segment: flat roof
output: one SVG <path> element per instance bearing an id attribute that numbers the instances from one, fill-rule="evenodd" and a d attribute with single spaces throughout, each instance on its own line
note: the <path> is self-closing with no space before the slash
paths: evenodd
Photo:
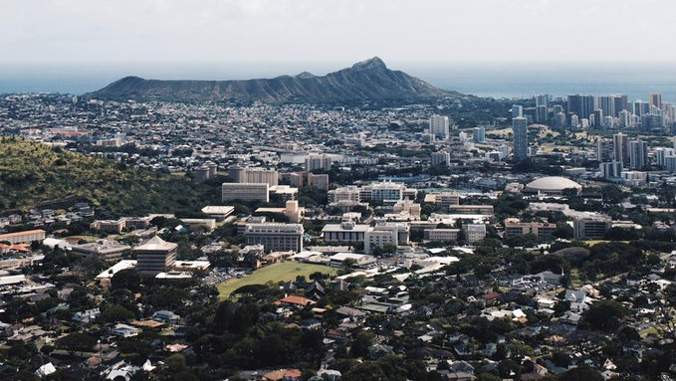
<path id="1" fill-rule="evenodd" d="M 234 211 L 234 206 L 205 206 L 201 211 L 206 214 L 209 215 L 221 215 L 226 216 L 232 214 Z"/>
<path id="2" fill-rule="evenodd" d="M 3 234 L 0 235 L 0 241 L 4 238 L 8 238 L 26 235 L 29 234 L 44 234 L 47 232 L 41 229 L 36 229 L 38 230 L 31 230 L 18 232 Z"/>
<path id="3" fill-rule="evenodd" d="M 346 229 L 340 224 L 326 224 L 322 230 L 322 232 L 366 232 L 370 226 L 365 224 L 356 224 Z"/>
<path id="4" fill-rule="evenodd" d="M 137 260 L 122 260 L 108 269 L 96 276 L 97 279 L 108 279 L 113 277 L 117 273 L 123 270 L 135 268 L 137 264 Z"/>
<path id="5" fill-rule="evenodd" d="M 334 255 L 329 258 L 333 261 L 343 261 L 349 259 L 359 260 L 362 259 L 371 259 L 375 260 L 375 257 L 370 255 L 363 254 L 349 253 L 338 253 Z"/>

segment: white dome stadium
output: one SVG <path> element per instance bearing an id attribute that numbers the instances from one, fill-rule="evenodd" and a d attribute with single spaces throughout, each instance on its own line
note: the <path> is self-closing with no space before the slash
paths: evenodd
<path id="1" fill-rule="evenodd" d="M 548 177 L 543 177 L 535 180 L 527 184 L 526 187 L 534 191 L 539 191 L 551 193 L 552 192 L 560 192 L 566 189 L 575 188 L 573 189 L 581 190 L 582 186 L 578 183 L 567 178 L 556 176 L 552 176 Z"/>

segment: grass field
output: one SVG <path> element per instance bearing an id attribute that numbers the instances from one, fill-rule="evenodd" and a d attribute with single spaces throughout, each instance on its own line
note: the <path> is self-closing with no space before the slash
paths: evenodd
<path id="1" fill-rule="evenodd" d="M 292 262 L 284 262 L 271 265 L 257 270 L 251 274 L 242 278 L 229 280 L 218 285 L 219 297 L 222 299 L 228 298 L 232 292 L 241 287 L 246 285 L 265 284 L 270 281 L 274 282 L 295 280 L 297 276 L 304 276 L 309 280 L 309 275 L 316 272 L 320 272 L 331 275 L 336 275 L 338 270 L 327 266 Z"/>

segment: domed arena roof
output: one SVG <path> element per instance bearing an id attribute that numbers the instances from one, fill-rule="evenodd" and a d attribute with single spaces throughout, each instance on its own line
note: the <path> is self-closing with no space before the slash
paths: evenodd
<path id="1" fill-rule="evenodd" d="M 576 182 L 571 180 L 567 178 L 556 176 L 552 176 L 550 177 L 543 177 L 535 180 L 527 184 L 526 186 L 534 190 L 545 191 L 561 191 L 565 189 L 574 188 L 578 190 L 582 190 L 582 186 Z"/>

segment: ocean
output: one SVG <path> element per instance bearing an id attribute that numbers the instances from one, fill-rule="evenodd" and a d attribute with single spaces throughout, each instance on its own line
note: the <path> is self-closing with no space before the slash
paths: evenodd
<path id="1" fill-rule="evenodd" d="M 663 102 L 676 103 L 676 64 L 507 64 L 495 63 L 463 64 L 425 64 L 406 62 L 392 62 L 388 67 L 408 73 L 443 89 L 481 96 L 500 98 L 522 98 L 542 94 L 549 94 L 555 97 L 578 93 L 596 95 L 625 94 L 631 100 L 647 100 L 650 93 L 661 93 Z M 169 79 L 225 80 L 230 79 L 268 78 L 280 75 L 294 75 L 307 70 L 319 76 L 351 65 L 346 63 L 301 63 L 295 62 L 253 63 L 239 62 L 235 63 L 205 63 L 201 64 L 151 63 L 128 65 L 121 64 L 91 65 L 18 65 L 0 64 L 0 94 L 41 92 L 73 94 L 78 95 L 99 89 L 116 80 L 128 75 L 136 75 L 144 78 Z"/>

